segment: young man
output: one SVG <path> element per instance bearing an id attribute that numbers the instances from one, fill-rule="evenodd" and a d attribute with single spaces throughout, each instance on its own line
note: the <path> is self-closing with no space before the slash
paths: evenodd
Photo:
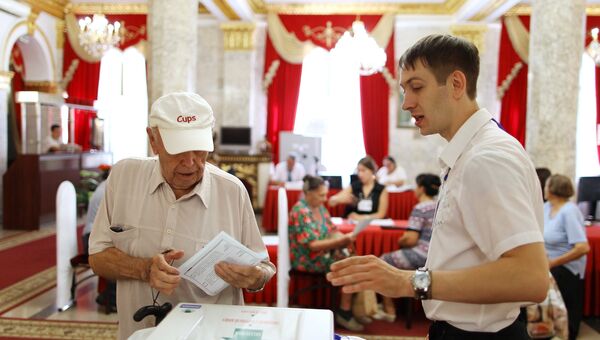
<path id="1" fill-rule="evenodd" d="M 206 162 L 208 153 L 213 151 L 212 128 L 214 124 L 213 111 L 207 102 L 197 94 L 180 92 L 168 94 L 157 99 L 152 106 L 147 131 L 151 146 L 158 159 L 128 159 L 121 161 L 114 166 L 107 181 L 105 195 L 95 220 L 89 242 L 90 265 L 98 275 L 117 281 L 117 305 L 119 320 L 119 339 L 126 339 L 136 330 L 154 325 L 152 318 L 146 318 L 137 324 L 132 317 L 137 310 L 156 301 L 160 305 L 166 303 L 190 302 L 220 304 L 243 304 L 242 288 L 252 292 L 261 290 L 275 272 L 275 266 L 267 260 L 254 267 L 221 262 L 215 265 L 215 273 L 230 285 L 217 295 L 209 296 L 189 281 L 182 280 L 177 267 L 203 247 L 222 230 L 256 252 L 266 253 L 246 188 L 238 179 Z"/>
<path id="2" fill-rule="evenodd" d="M 400 85 L 405 93 L 403 108 L 410 111 L 422 135 L 439 134 L 449 142 L 439 157 L 443 179 L 426 266 L 416 271 L 398 270 L 373 256 L 355 257 L 332 264 L 328 279 L 348 293 L 369 289 L 390 297 L 411 296 L 421 299 L 427 316 L 434 321 L 429 331 L 429 339 L 529 339 L 524 324 L 517 319 L 520 306 L 528 301 L 539 302 L 545 298 L 548 286 L 548 262 L 545 254 L 542 234 L 543 224 L 543 209 L 540 188 L 533 165 L 526 153 L 516 140 L 500 129 L 487 110 L 479 108 L 476 99 L 476 85 L 479 69 L 478 51 L 474 45 L 462 39 L 446 35 L 432 35 L 421 39 L 400 58 L 401 76 Z"/>

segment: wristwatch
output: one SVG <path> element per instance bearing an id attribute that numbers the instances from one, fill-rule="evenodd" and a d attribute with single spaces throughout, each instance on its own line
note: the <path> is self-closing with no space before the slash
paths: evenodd
<path id="1" fill-rule="evenodd" d="M 417 269 L 411 278 L 411 283 L 413 287 L 415 294 L 415 298 L 420 300 L 431 299 L 431 288 L 432 280 L 431 275 L 429 269 L 425 268 L 426 267 L 422 267 Z"/>

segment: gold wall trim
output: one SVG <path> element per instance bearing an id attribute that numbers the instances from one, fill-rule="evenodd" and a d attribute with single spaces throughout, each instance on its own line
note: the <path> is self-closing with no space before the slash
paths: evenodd
<path id="1" fill-rule="evenodd" d="M 209 10 L 201 3 L 199 3 L 198 6 L 198 13 L 201 14 L 210 14 Z"/>
<path id="2" fill-rule="evenodd" d="M 270 4 L 266 5 L 267 11 L 282 14 L 375 14 L 390 13 L 407 15 L 412 14 L 445 15 L 450 15 L 455 13 L 464 4 L 466 0 L 447 0 L 442 3 L 317 3 L 295 4 Z"/>
<path id="3" fill-rule="evenodd" d="M 255 24 L 250 22 L 241 22 L 226 22 L 221 24 L 220 27 L 224 34 L 224 50 L 229 51 L 246 51 L 254 49 L 254 40 Z"/>
<path id="4" fill-rule="evenodd" d="M 232 8 L 227 1 L 228 0 L 213 0 L 213 2 L 229 20 L 240 20 L 240 18 L 237 14 Z"/>
<path id="5" fill-rule="evenodd" d="M 14 72 L 8 71 L 0 71 L 0 89 L 5 90 L 10 88 L 11 86 L 11 81 L 14 75 Z"/>
<path id="6" fill-rule="evenodd" d="M 148 5 L 145 3 L 71 3 L 65 7 L 65 13 L 84 14 L 105 14 L 109 15 L 112 14 L 116 15 L 123 14 L 148 14 Z"/>
<path id="7" fill-rule="evenodd" d="M 265 0 L 247 0 L 248 4 L 255 14 L 266 14 L 267 12 L 267 7 L 264 1 Z"/>
<path id="8" fill-rule="evenodd" d="M 61 19 L 57 19 L 56 22 L 55 26 L 56 30 L 56 47 L 59 49 L 63 49 L 64 45 L 65 29 L 65 21 Z"/>
<path id="9" fill-rule="evenodd" d="M 35 23 L 39 15 L 39 12 L 33 11 L 31 11 L 27 19 L 27 34 L 29 35 L 33 35 L 35 32 L 36 25 Z"/>
<path id="10" fill-rule="evenodd" d="M 24 85 L 26 91 L 34 91 L 48 93 L 59 93 L 59 84 L 53 81 L 26 81 Z"/>
<path id="11" fill-rule="evenodd" d="M 471 42 L 476 46 L 478 50 L 480 55 L 482 55 L 484 51 L 485 47 L 485 33 L 487 30 L 487 25 L 479 25 L 467 24 L 465 25 L 451 25 L 450 30 L 452 35 L 463 38 Z"/>
<path id="12" fill-rule="evenodd" d="M 490 3 L 477 13 L 469 19 L 472 21 L 480 21 L 485 19 L 489 16 L 501 6 L 505 4 L 507 0 L 495 0 Z"/>
<path id="13" fill-rule="evenodd" d="M 60 18 L 64 18 L 64 10 L 65 6 L 69 3 L 69 0 L 23 0 L 21 1 L 31 6 L 32 10 L 38 12 L 42 11 L 47 13 L 55 17 Z"/>
<path id="14" fill-rule="evenodd" d="M 505 13 L 505 16 L 531 15 L 532 10 L 530 5 L 522 4 L 518 4 Z M 600 16 L 600 4 L 591 4 L 586 6 L 586 15 L 593 16 Z"/>

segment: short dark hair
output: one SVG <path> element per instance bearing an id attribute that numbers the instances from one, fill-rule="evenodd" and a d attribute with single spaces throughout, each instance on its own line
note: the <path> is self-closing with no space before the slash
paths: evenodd
<path id="1" fill-rule="evenodd" d="M 558 174 L 554 174 L 548 178 L 548 184 L 549 192 L 554 195 L 563 198 L 567 199 L 574 195 L 574 188 L 571 179 L 566 176 Z"/>
<path id="2" fill-rule="evenodd" d="M 414 69 L 416 62 L 420 60 L 426 67 L 430 69 L 436 78 L 438 84 L 443 85 L 451 73 L 458 70 L 464 73 L 467 81 L 466 88 L 469 98 L 473 100 L 476 98 L 476 88 L 480 62 L 477 47 L 472 43 L 464 39 L 449 35 L 433 34 L 420 39 L 417 43 L 408 49 L 401 57 L 399 61 L 400 68 L 405 69 Z"/>
<path id="3" fill-rule="evenodd" d="M 327 185 L 323 178 L 316 176 L 307 175 L 303 177 L 303 192 L 306 193 L 309 191 L 312 191 L 317 189 L 323 185 Z"/>
<path id="4" fill-rule="evenodd" d="M 60 128 L 60 125 L 56 124 L 52 124 L 54 125 L 51 125 L 51 131 L 53 131 L 58 128 Z"/>
<path id="5" fill-rule="evenodd" d="M 359 160 L 358 165 L 361 165 L 369 169 L 374 173 L 376 173 L 377 169 L 377 166 L 374 160 L 371 156 L 365 156 L 365 157 Z"/>
<path id="6" fill-rule="evenodd" d="M 392 156 L 388 155 L 389 156 L 384 157 L 384 161 L 386 159 L 388 160 L 395 165 L 396 165 L 396 161 L 395 160 Z"/>
<path id="7" fill-rule="evenodd" d="M 551 175 L 551 171 L 547 168 L 536 168 L 536 173 L 540 182 L 541 188 L 543 194 L 545 186 L 548 179 Z"/>
<path id="8" fill-rule="evenodd" d="M 440 180 L 439 176 L 433 174 L 425 173 L 417 176 L 416 179 L 417 186 L 423 187 L 427 196 L 433 197 L 438 195 L 441 184 L 441 180 Z"/>

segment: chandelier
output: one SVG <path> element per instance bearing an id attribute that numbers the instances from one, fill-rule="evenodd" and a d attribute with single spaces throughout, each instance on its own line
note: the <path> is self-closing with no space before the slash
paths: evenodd
<path id="1" fill-rule="evenodd" d="M 373 38 L 367 33 L 363 22 L 358 19 L 353 22 L 351 30 L 346 31 L 338 41 L 333 51 L 337 52 L 341 52 L 350 57 L 359 69 L 359 73 L 364 76 L 370 75 L 382 71 L 385 65 L 387 58 L 385 51 L 381 48 Z"/>
<path id="2" fill-rule="evenodd" d="M 121 39 L 121 31 L 120 33 L 121 24 L 116 20 L 112 25 L 103 14 L 94 14 L 92 18 L 88 17 L 79 20 L 79 40 L 84 50 L 95 57 L 100 58 L 112 47 L 117 45 Z"/>
<path id="3" fill-rule="evenodd" d="M 598 40 L 598 38 L 599 28 L 593 28 L 591 31 L 592 40 L 588 46 L 587 47 L 587 52 L 592 58 L 596 64 L 596 65 L 600 65 L 600 44 Z"/>

